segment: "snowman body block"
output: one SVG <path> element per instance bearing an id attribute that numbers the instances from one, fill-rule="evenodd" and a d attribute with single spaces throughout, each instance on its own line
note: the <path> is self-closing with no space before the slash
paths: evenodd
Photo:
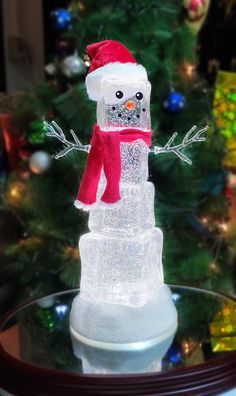
<path id="1" fill-rule="evenodd" d="M 55 123 L 51 127 L 48 123 L 49 135 L 58 138 L 67 146 L 59 157 L 73 149 L 88 151 L 89 155 L 86 168 L 75 204 L 78 208 L 89 211 L 89 232 L 80 238 L 79 246 L 81 257 L 82 273 L 79 294 L 73 302 L 70 317 L 71 334 L 74 338 L 94 347 L 117 350 L 125 350 L 142 349 L 172 339 L 177 327 L 177 314 L 169 288 L 164 283 L 162 260 L 163 237 L 161 229 L 155 228 L 154 207 L 154 185 L 148 181 L 148 157 L 150 153 L 173 152 L 186 162 L 191 162 L 181 151 L 187 145 L 204 139 L 202 135 L 204 128 L 193 135 L 196 126 L 189 131 L 181 144 L 171 146 L 176 134 L 169 140 L 164 148 L 155 147 L 151 149 L 150 95 L 151 89 L 145 69 L 137 63 L 127 49 L 119 43 L 109 40 L 86 47 L 92 62 L 86 81 L 87 90 L 90 98 L 97 101 L 97 120 L 90 146 L 83 146 L 71 130 L 75 143 L 68 142 L 60 128 Z M 119 60 L 114 62 L 113 54 Z"/>

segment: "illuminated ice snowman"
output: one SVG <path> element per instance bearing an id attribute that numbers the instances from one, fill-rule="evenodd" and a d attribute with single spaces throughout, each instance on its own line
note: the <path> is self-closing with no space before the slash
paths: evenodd
<path id="1" fill-rule="evenodd" d="M 47 124 L 49 131 L 48 135 L 57 138 L 67 146 L 57 157 L 58 158 L 75 149 L 89 152 L 87 164 L 75 204 L 77 208 L 89 211 L 89 232 L 80 238 L 79 246 L 81 257 L 82 272 L 79 295 L 74 300 L 70 317 L 71 334 L 82 342 L 96 347 L 125 350 L 135 348 L 141 349 L 170 339 L 176 330 L 177 324 L 177 314 L 169 288 L 164 283 L 162 260 L 163 235 L 161 230 L 155 227 L 154 208 L 154 186 L 148 179 L 148 157 L 150 153 L 158 154 L 168 152 L 173 152 L 186 162 L 192 163 L 180 150 L 192 143 L 206 140 L 202 135 L 207 128 L 197 130 L 195 126 L 187 133 L 182 143 L 174 146 L 175 133 L 163 148 L 156 146 L 151 148 L 150 96 L 151 88 L 145 68 L 137 63 L 126 47 L 112 40 L 108 40 L 87 46 L 91 65 L 86 80 L 86 86 L 89 97 L 97 102 L 97 120 L 90 145 L 83 145 L 72 130 L 73 142 L 68 141 L 63 132 L 55 122 Z"/>

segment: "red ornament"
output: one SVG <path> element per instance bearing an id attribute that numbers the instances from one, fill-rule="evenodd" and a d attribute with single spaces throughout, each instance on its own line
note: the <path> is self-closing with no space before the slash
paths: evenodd
<path id="1" fill-rule="evenodd" d="M 191 0 L 189 6 L 189 10 L 196 12 L 198 12 L 201 6 L 205 7 L 206 5 L 206 0 Z"/>
<path id="2" fill-rule="evenodd" d="M 194 33 L 198 33 L 202 26 L 204 21 L 207 14 L 210 3 L 210 0 L 184 0 L 183 5 L 184 3 L 184 8 L 186 9 L 187 15 L 186 21 L 189 26 L 193 32 Z"/>
<path id="3" fill-rule="evenodd" d="M 10 119 L 10 115 L 8 114 L 1 114 L 0 117 L 0 126 L 1 124 L 3 138 L 8 159 L 9 165 L 10 170 L 14 170 L 17 169 L 19 159 L 18 156 L 18 138 L 14 133 L 11 126 Z"/>
<path id="4" fill-rule="evenodd" d="M 11 124 L 11 118 L 10 114 L 0 114 L 0 124 L 2 131 L 3 139 L 8 160 L 9 166 L 10 171 L 14 171 L 18 169 L 21 158 L 25 158 L 28 156 L 29 152 L 27 148 L 27 142 L 25 137 L 17 135 L 17 134 Z"/>
<path id="5" fill-rule="evenodd" d="M 226 198 L 230 200 L 232 198 L 233 194 L 232 190 L 231 188 L 227 186 L 224 190 L 223 193 L 223 194 Z"/>
<path id="6" fill-rule="evenodd" d="M 188 20 L 192 22 L 196 22 L 204 18 L 206 11 L 207 4 L 206 0 L 190 0 L 189 4 L 187 8 L 188 14 Z"/>

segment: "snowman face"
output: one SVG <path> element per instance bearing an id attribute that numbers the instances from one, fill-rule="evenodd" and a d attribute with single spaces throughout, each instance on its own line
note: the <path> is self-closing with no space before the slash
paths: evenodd
<path id="1" fill-rule="evenodd" d="M 129 128 L 137 128 L 146 130 L 150 130 L 150 100 L 151 84 L 146 80 L 133 81 L 109 78 L 103 80 L 102 87 L 102 100 L 98 102 L 97 115 L 99 125 L 106 130 Z"/>

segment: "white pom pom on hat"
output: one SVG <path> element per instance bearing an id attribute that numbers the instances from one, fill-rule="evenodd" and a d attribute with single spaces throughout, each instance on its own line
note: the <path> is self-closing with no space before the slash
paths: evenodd
<path id="1" fill-rule="evenodd" d="M 142 79 L 146 80 L 148 79 L 146 70 L 142 65 L 138 64 L 128 49 L 122 44 L 116 41 L 110 40 L 107 40 L 88 45 L 86 49 L 90 62 L 91 62 L 88 74 L 85 81 L 88 95 L 91 100 L 98 101 L 101 97 L 102 80 L 107 76 L 136 80 Z"/>

